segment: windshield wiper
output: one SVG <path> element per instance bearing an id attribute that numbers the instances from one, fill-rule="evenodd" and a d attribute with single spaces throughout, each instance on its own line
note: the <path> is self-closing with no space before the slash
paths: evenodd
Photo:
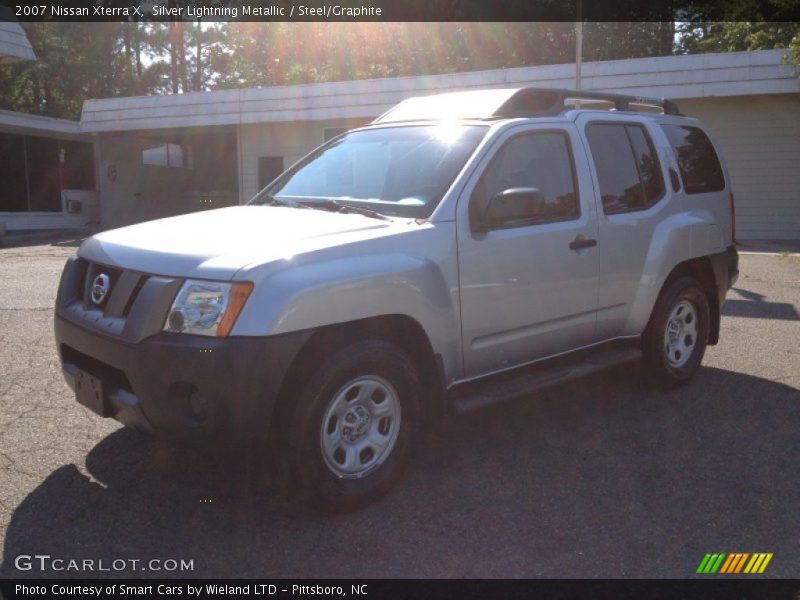
<path id="1" fill-rule="evenodd" d="M 292 200 L 284 199 L 280 199 L 268 194 L 260 194 L 253 203 L 257 205 L 265 205 L 281 207 L 302 208 L 309 208 L 308 206 Z"/>
<path id="2" fill-rule="evenodd" d="M 317 200 L 301 201 L 297 204 L 310 208 L 319 208 L 324 210 L 328 210 L 345 214 L 360 214 L 372 218 L 383 220 L 393 220 L 388 216 L 371 209 L 364 207 L 350 205 L 341 203 L 333 199 L 324 199 L 322 200 Z"/>

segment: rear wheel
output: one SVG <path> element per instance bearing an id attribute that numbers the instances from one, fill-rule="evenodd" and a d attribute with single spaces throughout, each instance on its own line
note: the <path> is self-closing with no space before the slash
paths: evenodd
<path id="1" fill-rule="evenodd" d="M 405 352 L 391 343 L 379 340 L 365 340 L 343 347 L 324 361 L 296 391 L 294 408 L 290 417 L 291 469 L 305 496 L 320 509 L 327 511 L 340 511 L 358 507 L 383 495 L 400 474 L 405 461 L 411 435 L 416 426 L 420 388 L 416 367 Z"/>
<path id="2" fill-rule="evenodd" d="M 674 279 L 662 292 L 656 304 L 647 329 L 643 337 L 643 349 L 648 372 L 659 384 L 669 387 L 685 383 L 693 377 L 699 368 L 706 349 L 709 331 L 710 315 L 707 297 L 697 281 L 685 276 Z"/>

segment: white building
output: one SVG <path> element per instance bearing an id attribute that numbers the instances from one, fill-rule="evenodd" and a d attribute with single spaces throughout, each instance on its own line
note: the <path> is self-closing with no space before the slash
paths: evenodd
<path id="1" fill-rule="evenodd" d="M 93 145 L 81 132 L 78 122 L 0 110 L 0 236 L 6 230 L 25 229 L 78 229 L 99 221 L 99 209 L 94 188 Z M 21 26 L 17 22 L 0 21 L 0 69 L 11 63 L 23 60 L 35 60 L 36 56 Z"/>
<path id="2" fill-rule="evenodd" d="M 168 96 L 132 97 L 85 101 L 78 131 L 95 141 L 97 187 L 102 227 L 110 227 L 184 211 L 245 202 L 284 168 L 340 130 L 367 123 L 404 98 L 431 93 L 487 87 L 574 87 L 574 64 L 563 64 L 454 74 L 192 93 Z M 665 57 L 583 63 L 582 89 L 666 97 L 676 100 L 682 113 L 702 119 L 720 143 L 728 164 L 737 201 L 738 238 L 743 239 L 800 239 L 800 80 L 792 65 L 783 62 L 784 50 Z"/>
<path id="3" fill-rule="evenodd" d="M 0 171 L 0 231 L 58 229 L 80 229 L 100 223 L 100 213 L 95 188 L 93 144 L 90 137 L 80 133 L 80 123 L 72 121 L 0 110 L 0 156 L 2 160 Z"/>

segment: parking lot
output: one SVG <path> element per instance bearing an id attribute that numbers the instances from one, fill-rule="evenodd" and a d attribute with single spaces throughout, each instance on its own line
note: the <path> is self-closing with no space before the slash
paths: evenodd
<path id="1" fill-rule="evenodd" d="M 800 292 L 800 255 L 745 254 L 741 258 L 742 274 L 724 310 L 720 345 L 709 348 L 700 374 L 691 385 L 667 393 L 645 389 L 633 368 L 618 370 L 535 397 L 453 420 L 441 434 L 424 436 L 403 482 L 381 502 L 355 513 L 332 517 L 315 514 L 256 472 L 237 472 L 230 461 L 154 442 L 97 417 L 75 402 L 61 375 L 52 335 L 52 308 L 61 267 L 75 246 L 69 243 L 0 249 L 0 530 L 3 551 L 0 576 L 90 576 L 94 573 L 15 568 L 16 556 L 42 554 L 66 560 L 192 559 L 193 571 L 110 571 L 93 575 L 223 577 L 681 577 L 692 575 L 706 552 L 774 552 L 767 576 L 800 577 Z"/>

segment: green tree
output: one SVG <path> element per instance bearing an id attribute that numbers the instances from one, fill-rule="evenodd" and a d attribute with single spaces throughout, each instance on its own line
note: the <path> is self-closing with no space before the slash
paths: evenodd
<path id="1" fill-rule="evenodd" d="M 677 31 L 680 40 L 675 51 L 679 53 L 729 52 L 788 48 L 784 59 L 794 64 L 799 76 L 800 74 L 800 23 L 796 22 L 686 22 L 678 24 Z"/>
<path id="2" fill-rule="evenodd" d="M 679 37 L 678 52 L 691 53 L 748 51 L 790 47 L 793 43 L 797 47 L 800 30 L 800 23 L 790 22 L 687 22 L 679 24 L 677 30 Z"/>
<path id="3" fill-rule="evenodd" d="M 25 61 L 0 68 L 0 105 L 5 108 L 55 117 L 78 118 L 84 99 L 125 93 L 129 91 L 130 75 L 127 71 L 119 23 L 30 23 L 24 28 L 38 57 L 38 61 Z"/>

